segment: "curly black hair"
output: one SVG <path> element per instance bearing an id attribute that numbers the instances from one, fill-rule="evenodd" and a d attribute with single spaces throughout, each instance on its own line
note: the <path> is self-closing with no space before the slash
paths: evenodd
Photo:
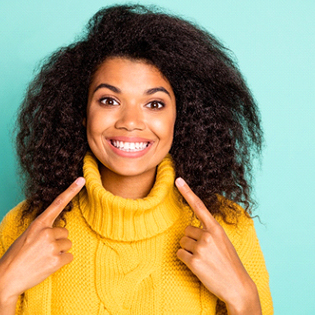
<path id="1" fill-rule="evenodd" d="M 26 206 L 23 212 L 23 218 L 31 213 L 38 215 L 48 207 L 56 196 L 66 189 L 77 177 L 82 175 L 83 158 L 89 149 L 86 137 L 86 131 L 82 123 L 86 115 L 88 89 L 94 73 L 106 58 L 114 56 L 146 61 L 158 68 L 171 84 L 176 98 L 176 109 L 177 113 L 173 144 L 170 152 L 174 160 L 176 175 L 184 178 L 195 192 L 204 202 L 212 214 L 221 215 L 226 222 L 228 213 L 236 213 L 238 209 L 229 203 L 229 207 L 222 207 L 222 200 L 231 200 L 242 205 L 250 215 L 253 203 L 251 195 L 251 177 L 253 154 L 260 154 L 263 137 L 258 109 L 251 93 L 229 51 L 212 35 L 205 30 L 186 20 L 170 14 L 165 14 L 160 8 L 137 5 L 116 5 L 100 9 L 90 20 L 81 38 L 71 45 L 59 49 L 48 58 L 42 65 L 39 72 L 28 88 L 18 119 L 17 152 L 25 182 Z M 64 211 L 71 211 L 70 203 Z M 221 194 L 226 198 L 217 198 Z"/>

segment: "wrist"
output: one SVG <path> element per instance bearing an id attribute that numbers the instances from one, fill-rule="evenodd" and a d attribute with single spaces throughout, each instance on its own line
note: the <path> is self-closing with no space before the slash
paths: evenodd
<path id="1" fill-rule="evenodd" d="M 18 297 L 14 296 L 0 296 L 0 310 L 3 310 L 1 309 L 9 307 L 11 306 L 15 306 L 18 300 Z"/>
<path id="2" fill-rule="evenodd" d="M 0 315 L 14 315 L 16 311 L 16 307 L 18 299 L 19 298 L 14 299 L 10 299 L 4 300 L 6 299 L 2 300 L 0 297 Z"/>
<path id="3" fill-rule="evenodd" d="M 235 298 L 226 303 L 227 309 L 229 315 L 236 315 L 240 314 L 245 315 L 262 315 L 258 291 L 255 284 L 252 280 L 247 284 L 243 290 L 239 290 L 238 294 L 235 294 Z"/>
<path id="4" fill-rule="evenodd" d="M 4 307 L 8 307 L 12 305 L 16 305 L 19 295 L 20 294 L 15 294 L 11 292 L 9 287 L 10 281 L 6 275 L 6 274 L 0 264 L 0 309 L 1 311 Z"/>
<path id="5" fill-rule="evenodd" d="M 0 295 L 0 310 L 1 310 L 8 307 L 15 306 L 18 300 L 18 296 L 14 295 L 7 294 L 5 291 L 6 290 L 1 290 Z"/>

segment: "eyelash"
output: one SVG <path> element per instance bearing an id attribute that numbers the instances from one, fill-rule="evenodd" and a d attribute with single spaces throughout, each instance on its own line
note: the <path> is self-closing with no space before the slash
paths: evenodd
<path id="1" fill-rule="evenodd" d="M 117 104 L 113 105 L 114 104 L 106 104 L 104 103 L 105 99 L 107 101 L 113 101 L 119 104 L 119 102 L 113 98 L 109 97 L 102 97 L 102 99 L 101 97 L 99 101 L 102 105 L 109 106 L 117 106 Z"/>
<path id="2" fill-rule="evenodd" d="M 154 100 L 154 101 L 149 102 L 146 106 L 153 103 L 156 103 L 162 106 L 159 107 L 157 108 L 150 108 L 153 110 L 158 110 L 165 107 L 165 104 L 163 102 Z"/>
<path id="3" fill-rule="evenodd" d="M 153 110 L 157 110 L 161 109 L 165 107 L 165 103 L 160 101 L 154 100 L 145 105 L 145 106 L 151 108 Z M 99 101 L 102 105 L 109 106 L 117 106 L 117 104 L 105 104 L 104 101 L 113 101 L 119 104 L 119 102 L 113 98 L 109 97 L 101 97 Z M 159 107 L 157 108 L 152 108 L 151 106 L 147 106 L 153 103 L 155 103 L 159 104 Z"/>

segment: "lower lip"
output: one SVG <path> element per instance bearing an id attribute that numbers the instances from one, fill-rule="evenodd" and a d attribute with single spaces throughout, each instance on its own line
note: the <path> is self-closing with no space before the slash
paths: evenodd
<path id="1" fill-rule="evenodd" d="M 149 143 L 149 144 L 145 149 L 140 151 L 130 152 L 124 151 L 117 148 L 110 142 L 112 141 L 106 141 L 109 143 L 110 147 L 111 148 L 113 152 L 122 157 L 133 158 L 137 158 L 142 156 L 146 154 L 150 149 L 152 145 L 152 143 Z"/>

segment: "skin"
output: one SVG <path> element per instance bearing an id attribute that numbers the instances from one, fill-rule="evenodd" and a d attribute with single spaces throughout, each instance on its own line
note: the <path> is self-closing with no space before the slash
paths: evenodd
<path id="1" fill-rule="evenodd" d="M 90 148 L 100 162 L 100 170 L 103 186 L 115 195 L 133 199 L 145 197 L 153 186 L 155 180 L 156 168 L 169 151 L 173 140 L 174 125 L 176 118 L 176 105 L 174 93 L 170 84 L 157 68 L 145 62 L 119 58 L 110 58 L 103 63 L 95 74 L 90 87 L 87 108 L 87 117 L 84 123 Z M 177 251 L 177 257 L 195 274 L 208 290 L 226 303 L 229 314 L 255 315 L 261 314 L 261 310 L 257 288 L 247 273 L 234 248 L 220 224 L 215 220 L 202 202 L 182 179 L 178 178 L 175 183 L 178 189 L 202 223 L 202 228 L 188 226 L 180 242 L 181 249 Z M 67 252 L 71 249 L 71 242 L 68 238 L 68 232 L 65 228 L 53 227 L 54 221 L 73 197 L 84 187 L 84 178 L 79 178 L 64 192 L 39 216 L 31 224 L 25 231 L 11 246 L 0 261 L 0 314 L 13 315 L 18 297 L 21 293 L 41 282 L 56 271 L 73 260 L 72 254 Z M 112 146 L 111 139 L 121 139 L 132 142 L 139 138 L 150 143 L 148 147 L 143 153 L 120 152 Z"/>
<path id="2" fill-rule="evenodd" d="M 86 125 L 88 142 L 93 153 L 101 163 L 100 170 L 103 186 L 115 195 L 133 199 L 146 197 L 153 185 L 155 179 L 156 167 L 168 153 L 172 145 L 176 112 L 176 105 L 174 93 L 170 84 L 157 68 L 142 61 L 138 61 L 121 58 L 108 58 L 99 68 L 95 74 L 89 90 Z M 114 151 L 110 139 L 116 138 L 128 141 L 139 138 L 150 141 L 150 146 L 144 155 L 137 157 L 129 157 L 121 156 Z"/>

